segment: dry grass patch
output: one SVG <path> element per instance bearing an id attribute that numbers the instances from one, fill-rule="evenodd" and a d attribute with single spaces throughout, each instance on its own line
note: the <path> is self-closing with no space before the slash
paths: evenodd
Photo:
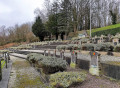
<path id="1" fill-rule="evenodd" d="M 25 68 L 30 66 L 30 64 L 26 61 L 15 61 L 13 64 L 14 67 L 18 69 L 19 68 Z"/>

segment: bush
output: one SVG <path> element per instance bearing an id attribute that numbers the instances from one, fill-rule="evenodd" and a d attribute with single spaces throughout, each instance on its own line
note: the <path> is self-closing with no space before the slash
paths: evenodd
<path id="1" fill-rule="evenodd" d="M 54 88 L 56 85 L 60 85 L 58 86 L 62 88 L 67 88 L 71 86 L 72 84 L 77 83 L 82 83 L 86 78 L 86 74 L 81 72 L 82 73 L 78 72 L 59 72 L 61 73 L 52 74 L 50 77 L 50 83 Z M 57 88 L 58 88 L 58 87 L 57 86 Z"/>
<path id="2" fill-rule="evenodd" d="M 94 46 L 96 45 L 91 43 L 87 43 L 83 45 L 82 46 L 82 50 L 85 50 L 94 51 Z"/>
<path id="3" fill-rule="evenodd" d="M 58 49 L 60 51 L 61 50 L 65 50 L 66 49 L 66 45 L 59 45 L 55 48 Z"/>
<path id="4" fill-rule="evenodd" d="M 73 49 L 76 50 L 78 49 L 78 45 L 76 44 L 68 44 L 66 47 L 66 49 L 71 50 Z"/>
<path id="5" fill-rule="evenodd" d="M 45 74 L 49 74 L 54 73 L 59 71 L 63 71 L 66 70 L 67 66 L 67 62 L 61 58 L 59 58 L 48 56 L 44 56 L 40 54 L 34 53 L 29 54 L 27 56 L 27 60 L 31 63 L 35 64 L 38 68 L 42 68 L 42 69 Z"/>
<path id="6" fill-rule="evenodd" d="M 115 52 L 120 52 L 120 46 L 116 46 L 114 49 Z"/>
<path id="7" fill-rule="evenodd" d="M 41 54 L 33 53 L 31 53 L 27 55 L 27 60 L 32 63 L 38 63 L 38 61 L 40 61 L 45 57 Z"/>
<path id="8" fill-rule="evenodd" d="M 54 72 L 62 71 L 66 70 L 67 66 L 67 62 L 66 61 L 61 59 L 62 58 L 50 57 L 45 57 L 40 63 L 44 73 L 47 74 L 56 73 Z"/>
<path id="9" fill-rule="evenodd" d="M 98 43 L 100 44 L 96 44 L 94 48 L 96 48 L 93 50 L 98 51 L 113 51 L 114 47 L 111 43 Z"/>

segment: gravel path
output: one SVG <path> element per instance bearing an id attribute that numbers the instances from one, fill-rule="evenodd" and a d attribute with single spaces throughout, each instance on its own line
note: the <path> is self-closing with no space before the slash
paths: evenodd
<path id="1" fill-rule="evenodd" d="M 12 65 L 11 75 L 9 81 L 8 88 L 45 88 L 45 85 L 41 82 L 40 78 L 40 75 L 33 67 L 32 68 L 26 60 L 11 56 L 11 60 L 13 61 L 13 67 Z"/>

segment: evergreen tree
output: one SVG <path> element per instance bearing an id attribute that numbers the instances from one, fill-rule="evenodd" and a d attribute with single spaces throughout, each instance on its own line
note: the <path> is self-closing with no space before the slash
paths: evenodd
<path id="1" fill-rule="evenodd" d="M 112 24 L 116 24 L 117 18 L 117 14 L 112 12 L 110 9 L 110 14 L 112 17 Z"/>
<path id="2" fill-rule="evenodd" d="M 59 30 L 58 29 L 58 25 L 56 21 L 57 19 L 56 20 L 56 15 L 54 14 L 50 14 L 52 15 L 49 15 L 48 21 L 46 23 L 46 27 L 49 32 L 54 35 L 56 35 L 56 41 L 58 38 Z"/>
<path id="3" fill-rule="evenodd" d="M 59 24 L 60 31 L 62 36 L 61 37 L 65 34 L 67 35 L 72 29 L 72 25 L 71 24 L 72 20 L 71 13 L 72 15 L 71 10 L 71 5 L 70 0 L 63 0 L 61 4 L 61 8 L 59 16 L 59 22 L 58 20 Z"/>
<path id="4" fill-rule="evenodd" d="M 39 15 L 37 18 L 36 16 L 36 20 L 32 27 L 32 32 L 38 37 L 39 37 L 40 40 L 43 41 L 46 34 L 45 28 L 43 23 L 42 22 L 41 18 L 40 17 Z"/>

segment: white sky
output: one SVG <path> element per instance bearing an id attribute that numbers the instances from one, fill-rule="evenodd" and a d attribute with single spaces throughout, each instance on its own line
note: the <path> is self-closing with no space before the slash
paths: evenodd
<path id="1" fill-rule="evenodd" d="M 34 21 L 35 17 L 34 10 L 37 8 L 43 9 L 44 5 L 44 0 L 0 0 L 0 26 L 4 25 L 8 27 L 10 26 L 14 26 L 16 24 L 20 24 L 28 22 L 30 22 Z"/>

